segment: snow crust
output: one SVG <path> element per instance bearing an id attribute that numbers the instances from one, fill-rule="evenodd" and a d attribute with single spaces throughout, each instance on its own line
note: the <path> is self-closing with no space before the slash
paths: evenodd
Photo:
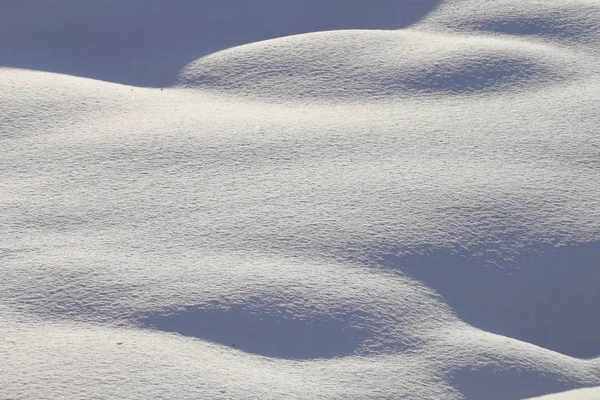
<path id="1" fill-rule="evenodd" d="M 268 399 L 295 398 L 518 399 L 600 385 L 600 59 L 600 2 L 593 0 L 538 1 L 480 0 L 332 0 L 120 1 L 1 1 L 0 7 L 0 398 L 208 398 Z M 597 388 L 556 398 L 597 398 Z"/>

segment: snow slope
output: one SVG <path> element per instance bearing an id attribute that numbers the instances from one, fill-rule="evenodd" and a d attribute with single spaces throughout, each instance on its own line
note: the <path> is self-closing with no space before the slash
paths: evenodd
<path id="1" fill-rule="evenodd" d="M 215 398 L 264 399 L 295 398 L 518 399 L 600 385 L 600 136 L 600 1 L 586 0 L 550 1 L 467 0 L 189 1 L 29 0 L 0 2 L 0 378 L 0 398 Z"/>

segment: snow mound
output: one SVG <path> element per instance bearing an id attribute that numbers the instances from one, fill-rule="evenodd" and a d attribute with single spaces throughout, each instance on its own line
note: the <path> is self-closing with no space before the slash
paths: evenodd
<path id="1" fill-rule="evenodd" d="M 260 97 L 270 97 L 277 99 L 331 100 L 336 99 L 361 101 L 420 95 L 453 95 L 476 94 L 503 91 L 535 90 L 536 86 L 549 84 L 558 80 L 563 82 L 575 75 L 570 54 L 548 47 L 494 39 L 430 34 L 412 30 L 394 31 L 343 31 L 307 34 L 252 44 L 224 51 L 202 58 L 186 67 L 181 74 L 182 86 Z"/>

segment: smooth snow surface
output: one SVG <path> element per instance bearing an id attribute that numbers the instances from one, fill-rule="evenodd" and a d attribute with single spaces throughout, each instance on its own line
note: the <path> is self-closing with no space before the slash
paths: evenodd
<path id="1" fill-rule="evenodd" d="M 329 399 L 518 399 L 600 385 L 600 0 L 443 0 L 230 0 L 218 1 L 114 0 L 10 1 L 0 1 L 0 398 Z"/>
<path id="2" fill-rule="evenodd" d="M 574 390 L 566 392 L 555 394 L 534 398 L 528 400 L 596 400 L 600 399 L 600 387 L 597 388 L 591 388 Z"/>

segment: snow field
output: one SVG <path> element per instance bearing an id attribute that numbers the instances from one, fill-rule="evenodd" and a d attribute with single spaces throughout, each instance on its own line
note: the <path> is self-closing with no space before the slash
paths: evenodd
<path id="1" fill-rule="evenodd" d="M 253 8 L 234 1 L 215 4 L 182 1 L 177 8 L 162 1 L 109 3 L 89 2 L 0 4 L 0 138 L 0 377 L 0 398 L 312 398 L 519 399 L 600 384 L 600 320 L 596 316 L 599 304 L 600 160 L 597 31 L 599 3 L 592 1 L 545 2 L 411 1 L 350 2 L 256 2 Z"/>

